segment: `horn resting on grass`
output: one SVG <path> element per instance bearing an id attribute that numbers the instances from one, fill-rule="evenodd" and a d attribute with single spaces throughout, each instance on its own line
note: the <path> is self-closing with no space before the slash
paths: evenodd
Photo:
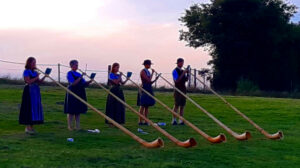
<path id="1" fill-rule="evenodd" d="M 271 134 L 266 131 L 258 125 L 248 117 L 239 110 L 234 106 L 228 102 L 225 98 L 218 94 L 218 93 L 208 86 L 202 81 L 198 78 L 195 79 L 205 86 L 214 94 L 219 98 L 227 105 L 231 108 L 237 113 L 250 123 L 252 125 L 260 132 L 266 137 L 269 139 L 275 139 L 273 140 L 279 139 L 283 139 L 284 136 L 282 131 L 278 131 L 277 133 Z"/>
<path id="2" fill-rule="evenodd" d="M 67 92 L 86 105 L 91 109 L 96 112 L 122 131 L 138 142 L 142 145 L 147 148 L 156 148 L 163 147 L 164 145 L 164 143 L 162 139 L 160 138 L 158 138 L 152 142 L 148 142 L 142 139 L 127 129 L 110 118 L 103 113 L 99 110 L 94 107 L 81 98 L 64 86 L 58 82 L 48 75 L 47 75 L 50 80 L 51 80 L 66 91 Z M 46 75 L 44 72 L 38 69 L 36 69 L 40 72 L 45 75 Z"/>
<path id="3" fill-rule="evenodd" d="M 181 116 L 171 109 L 165 104 L 154 96 L 148 92 L 135 82 L 133 80 L 129 79 L 129 80 L 141 90 L 149 96 L 154 99 L 165 108 L 170 112 L 181 120 L 187 125 L 193 129 L 198 133 L 204 137 L 207 140 L 212 143 L 220 143 L 226 141 L 226 136 L 223 134 L 221 134 L 216 137 L 212 137 L 210 136 L 190 122 L 183 117 Z M 124 74 L 123 75 L 126 77 Z"/>
<path id="4" fill-rule="evenodd" d="M 251 138 L 251 136 L 250 132 L 246 131 L 246 132 L 241 134 L 237 134 L 237 133 L 233 131 L 220 121 L 211 114 L 197 103 L 192 99 L 176 87 L 170 82 L 162 76 L 159 77 L 161 78 L 174 88 L 174 89 L 191 102 L 198 108 L 207 115 L 221 127 L 224 129 L 231 135 L 236 139 L 239 140 L 246 140 L 250 138 Z"/>
<path id="5" fill-rule="evenodd" d="M 141 114 L 132 107 L 129 105 L 124 101 L 117 96 L 111 92 L 101 84 L 97 82 L 93 79 L 86 75 L 89 78 L 101 88 L 116 99 L 117 100 L 132 111 L 133 112 L 146 121 L 153 127 L 169 139 L 177 145 L 183 147 L 187 148 L 192 147 L 197 145 L 197 143 L 195 139 L 193 138 L 191 138 L 185 141 L 184 142 L 180 141 L 173 136 L 171 135 L 163 129 L 158 126 L 158 125 L 154 123 L 143 115 Z M 83 72 L 80 70 L 79 70 L 79 71 Z"/>

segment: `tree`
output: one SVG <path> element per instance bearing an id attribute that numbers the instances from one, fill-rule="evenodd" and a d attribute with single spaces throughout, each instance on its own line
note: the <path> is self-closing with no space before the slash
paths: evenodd
<path id="1" fill-rule="evenodd" d="M 211 0 L 211 3 L 192 5 L 179 20 L 183 23 L 187 30 L 180 30 L 180 40 L 186 41 L 188 46 L 196 48 L 201 47 L 208 47 L 213 60 L 208 63 L 213 66 L 213 74 L 212 85 L 215 89 L 224 90 L 235 90 L 239 79 L 243 78 L 252 81 L 256 84 L 263 90 L 289 90 L 291 86 L 291 80 L 295 80 L 295 84 L 300 86 L 300 81 L 297 81 L 300 74 L 298 66 L 300 62 L 299 57 L 299 41 L 299 24 L 292 24 L 289 19 L 296 13 L 296 7 L 280 0 Z M 294 35 L 298 33 L 298 36 Z"/>

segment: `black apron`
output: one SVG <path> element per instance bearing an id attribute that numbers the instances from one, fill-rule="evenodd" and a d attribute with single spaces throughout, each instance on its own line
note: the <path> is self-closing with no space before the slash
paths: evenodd
<path id="1" fill-rule="evenodd" d="M 72 95 L 67 92 L 65 97 L 64 112 L 66 114 L 70 114 L 74 115 L 80 114 L 84 114 L 86 113 L 88 109 L 87 106 Z M 68 88 L 70 90 L 78 96 L 84 100 L 87 101 L 86 94 L 85 90 L 86 84 L 83 84 L 81 80 L 77 85 L 69 85 Z M 75 80 L 76 80 L 80 77 L 76 77 L 72 71 L 72 75 L 74 79 Z"/>

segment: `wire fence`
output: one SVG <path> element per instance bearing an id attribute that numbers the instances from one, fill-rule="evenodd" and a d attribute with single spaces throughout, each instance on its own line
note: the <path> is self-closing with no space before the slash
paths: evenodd
<path id="1" fill-rule="evenodd" d="M 0 77 L 6 77 L 14 79 L 23 79 L 23 74 L 25 63 L 4 60 L 0 59 Z M 59 63 L 56 63 L 58 64 L 37 64 L 38 67 L 43 70 L 47 68 L 48 67 L 52 69 L 51 76 L 56 80 L 60 82 L 67 82 L 67 78 L 66 77 L 69 70 L 70 72 L 70 66 Z M 195 69 L 191 69 L 193 75 L 190 75 L 187 85 L 189 88 L 200 89 L 202 90 L 206 88 L 201 84 L 201 83 L 196 80 L 197 77 L 209 85 L 209 80 L 206 80 L 207 76 L 203 75 L 204 74 L 201 75 L 199 70 Z M 96 81 L 103 83 L 107 83 L 109 71 L 110 71 L 110 65 L 107 65 L 107 69 L 82 69 L 87 72 L 87 74 L 93 73 L 97 74 L 95 78 Z M 157 88 L 160 87 L 170 88 L 172 86 L 169 86 L 166 82 L 162 80 L 158 80 L 153 86 Z M 138 83 L 141 83 L 141 78 L 140 80 L 139 72 L 133 72 L 133 74 L 131 77 L 132 80 Z M 162 77 L 163 76 L 169 81 L 173 83 L 173 80 L 172 73 L 162 73 Z M 46 81 L 50 82 L 50 80 L 46 78 Z M 3 66 L 6 65 L 9 64 L 9 66 Z M 130 84 L 130 82 L 127 83 Z"/>

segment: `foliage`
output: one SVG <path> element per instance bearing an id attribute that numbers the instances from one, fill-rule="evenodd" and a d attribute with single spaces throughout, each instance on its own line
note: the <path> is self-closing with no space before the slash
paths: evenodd
<path id="1" fill-rule="evenodd" d="M 259 87 L 253 82 L 247 79 L 242 78 L 238 81 L 237 88 L 237 93 L 252 93 L 258 91 L 259 91 Z"/>
<path id="2" fill-rule="evenodd" d="M 197 4 L 191 6 L 179 20 L 183 23 L 187 30 L 180 30 L 180 40 L 186 41 L 188 46 L 196 48 L 199 47 L 209 47 L 212 60 L 208 63 L 213 66 L 213 77 L 212 84 L 214 88 L 221 90 L 235 90 L 237 86 L 237 81 L 242 77 L 246 78 L 256 83 L 260 89 L 267 91 L 271 90 L 280 91 L 290 91 L 300 86 L 300 46 L 300 24 L 290 23 L 290 19 L 296 11 L 296 7 L 280 0 L 211 0 L 211 3 Z"/>

